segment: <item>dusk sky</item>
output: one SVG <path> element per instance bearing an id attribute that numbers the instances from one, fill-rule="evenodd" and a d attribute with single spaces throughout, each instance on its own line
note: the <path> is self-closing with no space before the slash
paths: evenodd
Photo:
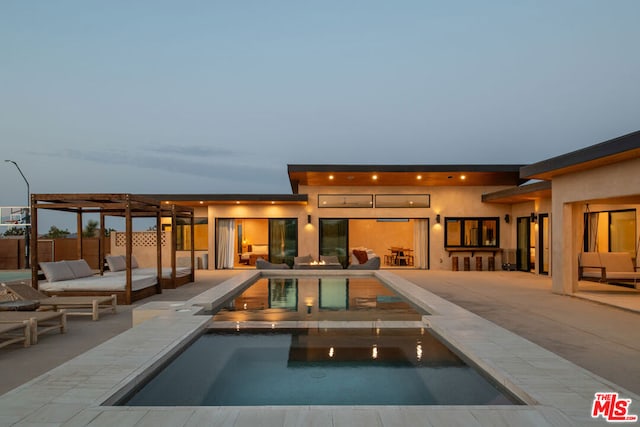
<path id="1" fill-rule="evenodd" d="M 290 193 L 286 164 L 433 164 L 532 163 L 597 143 L 640 129 L 640 0 L 470 1 L 194 1 L 5 1 L 0 2 L 0 135 L 4 158 L 17 161 L 35 193 L 116 192 L 145 193 Z M 25 204 L 27 187 L 12 163 L 0 162 L 0 206 Z"/>

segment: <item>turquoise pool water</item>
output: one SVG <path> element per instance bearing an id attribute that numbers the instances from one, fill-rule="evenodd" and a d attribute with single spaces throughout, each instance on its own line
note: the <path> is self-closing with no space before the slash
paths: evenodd
<path id="1" fill-rule="evenodd" d="M 384 329 L 380 330 L 344 329 L 297 329 L 299 330 L 234 331 L 215 331 L 202 336 L 123 405 L 134 406 L 337 405 L 509 405 L 517 403 L 499 390 L 442 344 L 425 329 Z"/>
<path id="2" fill-rule="evenodd" d="M 0 272 L 0 282 L 9 282 L 21 280 L 30 280 L 31 276 L 31 270 L 5 270 Z"/>

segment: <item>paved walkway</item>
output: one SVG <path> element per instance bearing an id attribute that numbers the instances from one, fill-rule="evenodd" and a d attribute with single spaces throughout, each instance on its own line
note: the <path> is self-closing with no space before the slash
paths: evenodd
<path id="1" fill-rule="evenodd" d="M 581 281 L 581 290 L 575 297 L 558 295 L 551 292 L 551 278 L 518 272 L 464 272 L 416 271 L 394 271 L 394 272 L 427 290 L 507 329 L 579 365 L 636 393 L 640 393 L 640 291 Z M 624 305 L 625 309 L 615 308 L 614 304 Z"/>

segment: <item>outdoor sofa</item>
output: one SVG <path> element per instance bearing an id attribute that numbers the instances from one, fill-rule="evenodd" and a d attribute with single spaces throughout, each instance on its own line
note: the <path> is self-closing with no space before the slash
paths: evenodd
<path id="1" fill-rule="evenodd" d="M 579 255 L 579 279 L 596 280 L 603 282 L 632 282 L 637 288 L 640 275 L 637 267 L 634 266 L 631 256 L 626 252 L 584 252 Z"/>

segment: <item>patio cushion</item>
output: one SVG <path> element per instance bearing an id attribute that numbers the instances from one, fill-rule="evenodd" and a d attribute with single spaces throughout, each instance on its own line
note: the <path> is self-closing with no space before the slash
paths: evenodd
<path id="1" fill-rule="evenodd" d="M 47 281 L 51 283 L 52 282 L 75 279 L 75 277 L 73 272 L 67 263 L 63 261 L 58 262 L 43 262 L 39 264 L 44 274 Z"/>
<path id="2" fill-rule="evenodd" d="M 114 272 L 117 271 L 122 271 L 126 269 L 126 261 L 124 257 L 119 255 L 120 256 L 107 256 L 106 259 L 107 262 L 109 267 L 109 270 Z"/>
<path id="3" fill-rule="evenodd" d="M 73 273 L 75 278 L 79 278 L 93 276 L 93 272 L 87 263 L 83 258 L 78 260 L 64 261 L 69 267 Z"/>

